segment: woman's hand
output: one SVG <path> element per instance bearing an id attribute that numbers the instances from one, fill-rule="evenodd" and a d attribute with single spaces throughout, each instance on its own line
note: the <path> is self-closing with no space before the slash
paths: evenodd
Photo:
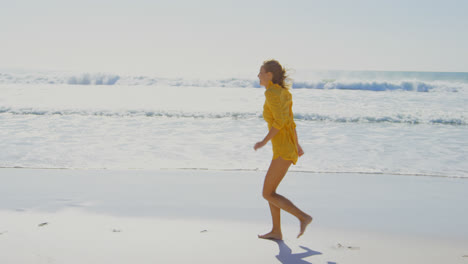
<path id="1" fill-rule="evenodd" d="M 261 142 L 257 142 L 254 147 L 254 149 L 255 151 L 260 148 L 261 148 L 266 145 L 267 142 L 263 141 L 259 141 Z"/>
<path id="2" fill-rule="evenodd" d="M 303 149 L 302 148 L 299 144 L 297 144 L 298 156 L 301 157 L 304 153 Z"/>
<path id="3" fill-rule="evenodd" d="M 254 150 L 256 150 L 263 147 L 264 146 L 279 132 L 279 129 L 272 127 L 269 131 L 269 132 L 266 136 L 262 141 L 256 143 L 254 147 Z"/>

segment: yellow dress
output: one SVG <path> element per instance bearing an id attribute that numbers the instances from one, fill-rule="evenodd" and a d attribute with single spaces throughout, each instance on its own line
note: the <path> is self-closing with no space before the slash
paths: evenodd
<path id="1" fill-rule="evenodd" d="M 265 92 L 265 96 L 266 98 L 263 111 L 263 118 L 268 124 L 269 131 L 273 127 L 277 128 L 279 131 L 272 139 L 273 159 L 280 157 L 286 160 L 291 160 L 295 165 L 298 158 L 297 141 L 296 143 L 295 131 L 296 125 L 293 118 L 292 105 L 292 96 L 288 89 L 282 88 L 280 85 L 270 82 Z"/>

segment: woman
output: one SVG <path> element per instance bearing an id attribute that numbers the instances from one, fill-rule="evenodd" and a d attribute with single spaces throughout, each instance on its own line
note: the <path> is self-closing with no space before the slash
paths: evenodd
<path id="1" fill-rule="evenodd" d="M 255 144 L 254 149 L 256 150 L 266 145 L 271 139 L 273 150 L 273 158 L 265 178 L 263 189 L 263 196 L 269 203 L 273 223 L 272 231 L 266 234 L 257 236 L 260 238 L 281 240 L 282 236 L 280 218 L 280 210 L 282 209 L 297 217 L 300 222 L 300 230 L 298 238 L 303 234 L 307 226 L 312 221 L 312 217 L 302 211 L 286 198 L 276 193 L 277 187 L 286 174 L 291 164 L 296 164 L 298 157 L 302 156 L 304 153 L 298 141 L 292 110 L 292 96 L 285 84 L 286 72 L 280 64 L 274 60 L 264 62 L 258 75 L 260 81 L 260 85 L 266 88 L 265 94 L 266 100 L 264 106 L 263 117 L 268 124 L 269 132 L 263 140 Z"/>

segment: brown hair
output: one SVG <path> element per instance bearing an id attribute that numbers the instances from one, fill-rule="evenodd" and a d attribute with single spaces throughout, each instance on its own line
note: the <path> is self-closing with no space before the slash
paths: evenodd
<path id="1" fill-rule="evenodd" d="M 286 72 L 286 71 L 277 60 L 269 60 L 264 62 L 262 66 L 262 68 L 263 66 L 266 72 L 270 72 L 274 75 L 273 76 L 272 82 L 279 85 L 284 88 L 289 88 L 289 77 Z"/>

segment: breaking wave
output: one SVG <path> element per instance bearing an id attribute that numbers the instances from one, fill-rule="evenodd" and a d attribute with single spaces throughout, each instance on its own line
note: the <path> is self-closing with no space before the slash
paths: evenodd
<path id="1" fill-rule="evenodd" d="M 123 111 L 101 110 L 75 110 L 71 109 L 67 110 L 42 109 L 24 108 L 14 109 L 10 108 L 0 107 L 0 114 L 25 115 L 47 116 L 56 115 L 66 116 L 70 115 L 91 116 L 118 117 L 148 117 L 171 118 L 215 119 L 263 119 L 261 113 L 247 112 L 222 112 L 218 113 L 202 112 L 186 112 L 164 111 L 128 110 Z M 391 116 L 331 116 L 315 114 L 305 114 L 297 113 L 293 115 L 296 122 L 304 121 L 344 123 L 387 123 L 410 124 L 416 125 L 421 124 L 432 124 L 449 125 L 464 126 L 468 125 L 467 119 L 463 117 L 459 118 L 434 118 L 424 119 L 413 116 L 398 114 Z"/>
<path id="2" fill-rule="evenodd" d="M 98 74 L 92 75 L 88 74 L 84 74 L 80 76 L 73 76 L 68 78 L 67 82 L 68 84 L 77 85 L 112 85 L 116 84 L 117 82 L 120 78 L 120 76 L 116 75 L 112 75 Z"/>
<path id="3" fill-rule="evenodd" d="M 141 76 L 124 76 L 103 73 L 95 74 L 68 75 L 50 74 L 22 74 L 0 73 L 0 84 L 30 84 L 53 85 L 57 84 L 70 85 L 115 85 L 134 86 L 138 85 L 147 86 L 173 86 L 196 87 L 220 87 L 243 88 L 260 88 L 259 80 L 234 78 L 211 80 L 198 80 L 177 78 L 175 79 Z M 425 92 L 437 91 L 450 92 L 457 92 L 461 90 L 468 90 L 468 83 L 460 81 L 441 81 L 409 79 L 395 80 L 378 80 L 358 79 L 354 80 L 348 79 L 316 79 L 318 80 L 300 81 L 294 81 L 292 88 L 297 89 L 326 89 L 376 91 L 402 91 Z"/>
<path id="4" fill-rule="evenodd" d="M 376 91 L 385 91 L 400 90 L 407 91 L 424 92 L 428 92 L 434 89 L 441 88 L 445 89 L 446 91 L 457 92 L 461 87 L 452 84 L 448 85 L 444 83 L 429 83 L 417 81 L 403 81 L 397 82 L 379 81 L 381 82 L 373 81 L 349 81 L 345 82 L 341 81 L 326 81 L 312 82 L 297 82 L 293 84 L 293 88 L 325 89 L 355 90 Z"/>

